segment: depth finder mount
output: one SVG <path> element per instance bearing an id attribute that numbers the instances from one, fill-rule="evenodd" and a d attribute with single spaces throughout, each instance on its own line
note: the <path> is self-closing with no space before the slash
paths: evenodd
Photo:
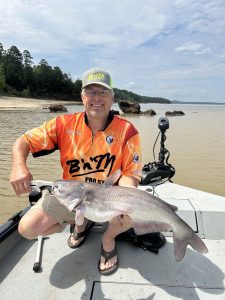
<path id="1" fill-rule="evenodd" d="M 158 123 L 158 127 L 160 131 L 156 139 L 153 149 L 153 155 L 154 153 L 154 149 L 160 133 L 161 134 L 160 149 L 158 158 L 158 162 L 154 161 L 144 165 L 143 170 L 142 168 L 143 177 L 142 175 L 141 185 L 145 185 L 152 184 L 157 185 L 156 182 L 162 183 L 160 181 L 164 179 L 165 179 L 165 181 L 169 180 L 173 177 L 175 173 L 175 169 L 172 165 L 168 163 L 168 158 L 169 160 L 170 153 L 165 147 L 165 143 L 166 137 L 165 133 L 168 128 L 169 130 L 169 120 L 165 117 L 160 117 Z"/>

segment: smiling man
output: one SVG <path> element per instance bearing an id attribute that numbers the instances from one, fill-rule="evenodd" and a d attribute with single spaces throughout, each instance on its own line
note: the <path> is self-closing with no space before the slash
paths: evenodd
<path id="1" fill-rule="evenodd" d="M 29 153 L 36 157 L 51 153 L 56 150 L 60 150 L 61 165 L 63 169 L 63 179 L 70 180 L 78 180 L 102 184 L 110 174 L 114 173 L 117 169 L 121 169 L 122 174 L 117 184 L 136 188 L 141 178 L 141 155 L 139 135 L 137 129 L 127 120 L 114 116 L 110 109 L 113 103 L 114 95 L 110 74 L 104 70 L 97 68 L 86 71 L 83 76 L 81 95 L 85 112 L 58 116 L 40 126 L 29 131 L 17 139 L 13 147 L 13 161 L 10 181 L 17 196 L 30 191 L 29 181 L 33 178 L 26 163 Z M 19 233 L 30 240 L 40 235 L 47 235 L 59 232 L 68 224 L 74 223 L 74 213 L 70 211 L 59 203 L 58 199 L 54 198 L 48 191 L 44 189 L 42 197 L 21 220 L 19 226 Z M 110 220 L 107 228 L 102 237 L 101 253 L 98 268 L 99 272 L 103 275 L 111 274 L 117 270 L 119 263 L 115 241 L 117 235 L 131 227 L 131 220 L 126 216 Z M 80 227 L 76 224 L 71 225 L 71 233 L 68 240 L 68 245 L 72 248 L 76 248 L 82 245 L 88 235 L 93 222 L 86 219 Z"/>

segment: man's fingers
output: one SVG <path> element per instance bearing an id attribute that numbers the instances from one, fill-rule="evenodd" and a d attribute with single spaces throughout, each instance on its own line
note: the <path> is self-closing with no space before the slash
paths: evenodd
<path id="1" fill-rule="evenodd" d="M 123 229 L 130 228 L 132 224 L 132 221 L 130 217 L 126 215 L 120 215 L 116 217 L 117 221 L 118 222 L 120 227 Z"/>
<path id="2" fill-rule="evenodd" d="M 24 184 L 25 192 L 30 193 L 31 192 L 30 181 L 25 181 Z"/>
<path id="3" fill-rule="evenodd" d="M 16 195 L 20 195 L 19 188 L 17 184 L 13 183 L 11 183 L 11 184 Z"/>
<path id="4" fill-rule="evenodd" d="M 119 217 L 118 215 L 117 219 L 120 226 L 123 227 L 123 220 L 120 215 Z"/>
<path id="5" fill-rule="evenodd" d="M 17 182 L 11 183 L 12 186 L 15 193 L 18 195 L 31 192 L 30 182 L 28 181 L 23 181 L 25 182 L 21 181 L 23 182 Z"/>

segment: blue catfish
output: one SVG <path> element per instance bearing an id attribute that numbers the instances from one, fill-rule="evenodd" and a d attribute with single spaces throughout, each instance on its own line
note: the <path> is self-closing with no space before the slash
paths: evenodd
<path id="1" fill-rule="evenodd" d="M 84 217 L 95 222 L 105 222 L 110 220 L 115 217 L 122 215 L 128 215 L 132 220 L 132 226 L 137 234 L 143 234 L 148 232 L 169 231 L 173 231 L 174 254 L 177 261 L 179 261 L 184 257 L 188 243 L 195 251 L 204 254 L 209 251 L 206 246 L 197 234 L 193 231 L 191 227 L 182 220 L 175 212 L 178 208 L 167 203 L 161 199 L 149 193 L 138 189 L 113 185 L 119 178 L 121 174 L 120 169 L 113 173 L 104 184 L 89 183 L 73 180 L 61 180 L 53 182 L 52 193 L 57 199 L 71 211 L 76 211 L 75 221 L 78 225 L 82 225 Z"/>

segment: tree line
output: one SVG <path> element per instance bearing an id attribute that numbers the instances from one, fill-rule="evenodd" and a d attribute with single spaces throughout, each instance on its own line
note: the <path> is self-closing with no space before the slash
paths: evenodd
<path id="1" fill-rule="evenodd" d="M 28 50 L 20 51 L 17 47 L 13 45 L 9 49 L 5 50 L 0 42 L 0 93 L 4 93 L 10 95 L 25 97 L 44 98 L 49 98 L 80 101 L 80 94 L 82 83 L 80 79 L 73 81 L 71 77 L 66 73 L 65 73 L 57 66 L 53 67 L 49 65 L 47 61 L 42 58 L 38 65 L 34 65 L 33 58 Z M 122 90 L 115 88 L 115 100 L 125 100 L 137 102 L 154 103 L 170 103 L 170 100 L 162 98 L 142 96 L 126 90 Z"/>
<path id="2" fill-rule="evenodd" d="M 115 99 L 118 101 L 121 100 L 125 100 L 133 102 L 144 103 L 170 103 L 172 102 L 168 99 L 162 98 L 163 97 L 158 97 L 142 96 L 134 93 L 130 91 L 114 88 L 115 95 Z"/>
<path id="3" fill-rule="evenodd" d="M 24 50 L 22 53 L 16 46 L 11 46 L 8 50 L 4 50 L 3 46 L 0 42 L 0 91 L 10 95 L 22 96 L 25 97 L 46 98 L 50 98 L 70 100 L 79 100 L 81 88 L 81 80 L 77 79 L 74 83 L 69 75 L 65 73 L 57 66 L 53 67 L 49 65 L 47 61 L 42 58 L 38 65 L 34 65 L 32 56 L 28 50 Z"/>

